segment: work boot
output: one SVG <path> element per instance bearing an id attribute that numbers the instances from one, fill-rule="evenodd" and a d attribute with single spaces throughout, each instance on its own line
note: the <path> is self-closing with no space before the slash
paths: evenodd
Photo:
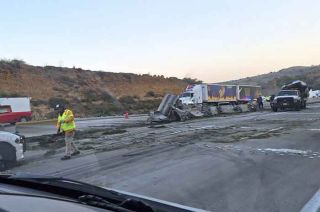
<path id="1" fill-rule="evenodd" d="M 78 150 L 74 152 L 70 155 L 73 156 L 80 154 L 80 151 Z"/>
<path id="2" fill-rule="evenodd" d="M 66 160 L 71 159 L 71 156 L 67 155 L 64 156 L 60 159 L 62 160 Z"/>

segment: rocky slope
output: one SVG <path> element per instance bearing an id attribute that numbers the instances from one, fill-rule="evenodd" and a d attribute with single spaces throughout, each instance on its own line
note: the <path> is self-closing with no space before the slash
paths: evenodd
<path id="1" fill-rule="evenodd" d="M 85 70 L 78 68 L 69 68 L 48 66 L 42 67 L 29 65 L 20 60 L 0 60 L 0 97 L 13 96 L 28 96 L 32 97 L 32 109 L 34 113 L 34 119 L 42 119 L 55 117 L 52 107 L 58 103 L 65 103 L 70 105 L 73 109 L 78 117 L 120 114 L 126 111 L 133 113 L 144 113 L 157 108 L 164 94 L 169 93 L 180 94 L 188 84 L 200 82 L 192 79 L 165 78 L 164 76 L 141 75 L 126 73 L 117 73 Z M 258 85 L 262 86 L 263 94 L 268 95 L 276 93 L 282 85 L 289 83 L 295 80 L 304 80 L 312 89 L 320 89 L 320 66 L 309 66 L 311 67 L 298 66 L 280 70 L 281 71 L 225 82 L 229 84 L 241 84 Z"/>
<path id="2" fill-rule="evenodd" d="M 270 95 L 278 92 L 281 87 L 282 86 L 296 80 L 301 80 L 306 82 L 313 90 L 320 89 L 320 65 L 315 66 L 299 66 L 287 68 L 276 72 L 271 72 L 267 74 L 258 75 L 253 77 L 249 77 L 237 80 L 229 81 L 223 83 L 238 84 L 261 85 L 262 89 L 264 95 Z"/>
<path id="3" fill-rule="evenodd" d="M 117 73 L 93 71 L 85 70 L 77 68 L 67 68 L 48 66 L 42 67 L 25 64 L 23 61 L 15 60 L 6 61 L 2 60 L 0 63 L 0 96 L 28 96 L 32 97 L 32 103 L 35 119 L 49 118 L 54 116 L 51 108 L 57 103 L 62 102 L 68 103 L 74 109 L 78 116 L 90 116 L 120 114 L 125 111 L 136 112 L 134 113 L 145 112 L 157 108 L 161 99 L 165 93 L 172 93 L 179 94 L 186 86 L 188 82 L 175 78 L 166 78 L 162 76 L 139 75 L 126 73 Z"/>

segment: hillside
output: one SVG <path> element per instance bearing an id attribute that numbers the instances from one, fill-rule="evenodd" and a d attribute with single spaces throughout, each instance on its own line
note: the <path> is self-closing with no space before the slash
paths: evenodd
<path id="1" fill-rule="evenodd" d="M 258 75 L 253 77 L 249 77 L 237 80 L 228 81 L 223 83 L 238 84 L 260 85 L 262 88 L 263 95 L 270 95 L 278 92 L 281 87 L 282 86 L 295 80 L 301 80 L 306 82 L 310 88 L 315 90 L 320 88 L 320 65 L 316 66 L 297 66 L 283 69 L 277 72 L 271 72 L 267 74 Z"/>
<path id="2" fill-rule="evenodd" d="M 84 70 L 79 68 L 67 68 L 48 66 L 43 67 L 28 65 L 22 61 L 16 60 L 6 61 L 2 60 L 0 63 L 0 96 L 28 96 L 32 97 L 32 103 L 35 119 L 52 118 L 54 115 L 52 108 L 56 103 L 63 102 L 68 103 L 76 112 L 77 116 L 90 116 L 120 114 L 126 111 L 138 113 L 147 112 L 156 108 L 159 104 L 162 98 L 165 93 L 172 93 L 179 94 L 185 88 L 188 83 L 186 80 L 182 80 L 175 78 L 167 78 L 160 76 L 141 75 L 126 73 L 115 73 Z"/>
<path id="3" fill-rule="evenodd" d="M 117 73 L 97 71 L 84 70 L 80 68 L 71 68 L 48 66 L 43 67 L 30 65 L 18 60 L 0 60 L 0 97 L 15 96 L 28 96 L 32 97 L 32 109 L 34 113 L 34 119 L 42 119 L 56 117 L 52 107 L 58 103 L 68 103 L 73 109 L 78 117 L 122 114 L 125 110 L 134 113 L 144 113 L 157 108 L 163 96 L 167 93 L 180 94 L 188 84 L 200 82 L 193 79 L 166 78 L 163 76 L 140 75 L 128 73 Z M 295 80 L 304 80 L 312 89 L 320 89 L 320 65 L 307 67 L 299 66 L 283 69 L 277 72 L 273 72 L 256 76 L 225 82 L 229 84 L 238 84 L 261 85 L 264 95 L 270 95 L 276 93 L 282 85 L 289 83 Z"/>

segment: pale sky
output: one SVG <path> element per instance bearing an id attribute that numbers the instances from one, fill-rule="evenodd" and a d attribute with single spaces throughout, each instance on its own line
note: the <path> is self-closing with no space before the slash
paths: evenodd
<path id="1" fill-rule="evenodd" d="M 11 1 L 0 1 L 0 57 L 10 59 L 16 58 L 25 60 L 28 64 L 37 65 L 74 66 L 86 69 L 119 72 L 146 73 L 169 76 L 198 78 L 207 82 L 217 82 L 265 73 L 296 65 L 320 65 L 320 1 L 314 0 L 183 0 L 152 0 L 146 1 L 118 0 L 13 0 Z"/>

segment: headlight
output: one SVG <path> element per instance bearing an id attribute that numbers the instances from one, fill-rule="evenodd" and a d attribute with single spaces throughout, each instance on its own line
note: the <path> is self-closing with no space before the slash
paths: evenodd
<path id="1" fill-rule="evenodd" d="M 20 138 L 16 138 L 15 141 L 15 143 L 19 144 L 20 142 Z"/>
<path id="2" fill-rule="evenodd" d="M 23 138 L 16 138 L 15 143 L 19 144 L 23 144 L 24 143 Z"/>

